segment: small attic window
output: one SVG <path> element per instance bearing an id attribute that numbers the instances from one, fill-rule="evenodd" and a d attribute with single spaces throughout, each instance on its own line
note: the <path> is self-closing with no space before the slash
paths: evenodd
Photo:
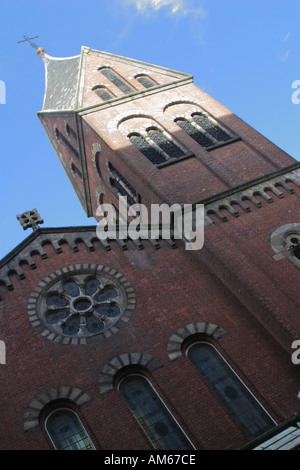
<path id="1" fill-rule="evenodd" d="M 107 88 L 103 85 L 97 85 L 92 88 L 92 90 L 104 101 L 106 101 L 114 98 L 114 97 L 111 92 L 107 90 Z"/>
<path id="2" fill-rule="evenodd" d="M 150 88 L 156 85 L 156 83 L 147 75 L 139 75 L 135 77 L 137 81 L 138 81 L 146 88 Z"/>
<path id="3" fill-rule="evenodd" d="M 129 94 L 134 92 L 134 90 L 121 78 L 111 69 L 107 67 L 103 68 L 100 68 L 101 73 L 117 87 L 125 94 Z"/>

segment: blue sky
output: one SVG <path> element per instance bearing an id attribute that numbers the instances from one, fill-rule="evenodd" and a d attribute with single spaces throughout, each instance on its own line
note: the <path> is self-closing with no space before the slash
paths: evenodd
<path id="1" fill-rule="evenodd" d="M 300 162 L 300 105 L 292 103 L 292 83 L 300 78 L 300 0 L 50 0 L 17 0 L 13 2 L 1 2 L 0 23 L 0 81 L 5 83 L 5 97 L 0 93 L 0 163 L 1 183 L 0 187 L 1 209 L 0 259 L 30 234 L 31 230 L 24 232 L 16 217 L 19 213 L 37 208 L 44 220 L 44 227 L 94 225 L 96 220 L 87 218 L 56 156 L 36 115 L 42 107 L 44 88 L 44 65 L 28 43 L 17 44 L 26 35 L 40 37 L 34 41 L 51 56 L 66 57 L 78 55 L 82 45 L 192 74 L 196 84 Z"/>

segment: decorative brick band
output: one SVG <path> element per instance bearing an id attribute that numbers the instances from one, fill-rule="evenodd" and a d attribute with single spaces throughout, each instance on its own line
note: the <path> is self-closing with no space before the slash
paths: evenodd
<path id="1" fill-rule="evenodd" d="M 10 274 L 13 273 L 17 275 L 19 280 L 27 279 L 21 265 L 27 264 L 32 270 L 38 268 L 31 255 L 34 254 L 39 254 L 42 260 L 48 257 L 43 247 L 44 244 L 51 244 L 55 252 L 59 254 L 63 252 L 61 245 L 63 243 L 67 243 L 74 253 L 80 250 L 78 242 L 83 242 L 90 252 L 103 249 L 106 251 L 113 249 L 121 249 L 122 251 L 131 250 L 142 250 L 148 244 L 156 250 L 165 247 L 173 249 L 180 245 L 173 240 L 134 240 L 130 239 L 126 240 L 121 239 L 111 240 L 100 240 L 97 236 L 96 231 L 96 227 L 67 227 L 69 228 L 56 229 L 40 228 L 32 234 L 12 252 L 0 261 L 0 285 L 5 285 L 8 291 L 12 291 L 14 288 Z M 101 244 L 99 249 L 99 243 Z"/>
<path id="2" fill-rule="evenodd" d="M 206 322 L 194 322 L 196 323 L 191 323 L 177 329 L 170 337 L 167 346 L 167 352 L 170 360 L 173 361 L 177 359 L 182 355 L 181 346 L 184 340 L 188 337 L 195 334 L 200 334 L 211 337 L 216 340 L 218 340 L 227 334 L 226 330 L 219 326 L 218 325 Z"/>
<path id="3" fill-rule="evenodd" d="M 59 386 L 57 387 L 53 387 L 42 392 L 37 395 L 28 405 L 25 411 L 23 416 L 24 430 L 26 432 L 31 430 L 35 428 L 39 425 L 39 417 L 42 410 L 46 405 L 55 400 L 60 399 L 67 399 L 79 406 L 83 405 L 91 401 L 90 395 L 80 389 L 81 388 L 70 386 Z"/>
<path id="4" fill-rule="evenodd" d="M 162 363 L 158 359 L 154 357 L 149 354 L 138 352 L 132 353 L 125 353 L 112 359 L 110 362 L 106 363 L 101 372 L 99 376 L 98 382 L 98 386 L 100 395 L 104 395 L 113 391 L 113 382 L 115 374 L 124 367 L 132 365 L 137 365 L 145 367 L 148 371 L 152 372 L 162 367 Z"/>
<path id="5" fill-rule="evenodd" d="M 254 196 L 260 196 L 268 204 L 274 202 L 274 197 L 280 199 L 295 193 L 295 189 L 289 186 L 289 183 L 293 183 L 297 188 L 300 188 L 300 168 L 295 168 L 294 170 L 285 172 L 274 177 L 270 176 L 265 181 L 257 182 L 257 184 L 253 181 L 249 187 L 239 189 L 228 190 L 226 195 L 219 194 L 214 197 L 197 202 L 205 205 L 205 225 L 209 225 L 213 222 L 209 216 L 211 214 L 217 216 L 220 221 L 225 222 L 229 220 L 227 214 L 230 218 L 238 217 L 242 212 L 247 213 L 252 211 L 252 208 L 248 205 L 248 201 L 257 208 L 262 208 L 262 203 Z M 223 214 L 221 210 L 226 210 L 227 215 Z M 238 210 L 233 207 L 233 203 L 237 206 Z"/>

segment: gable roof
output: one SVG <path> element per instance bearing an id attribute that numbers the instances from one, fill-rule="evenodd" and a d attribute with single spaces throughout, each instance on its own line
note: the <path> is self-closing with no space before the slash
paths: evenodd
<path id="1" fill-rule="evenodd" d="M 44 52 L 38 55 L 43 59 L 45 66 L 45 91 L 42 111 L 75 111 L 81 108 L 86 67 L 87 56 L 90 55 L 99 58 L 99 65 L 104 64 L 109 60 L 117 64 L 125 65 L 136 68 L 136 73 L 149 72 L 155 72 L 170 78 L 163 84 L 152 88 L 160 89 L 171 83 L 183 81 L 192 81 L 193 77 L 191 75 L 141 61 L 92 49 L 82 45 L 80 54 L 76 56 L 63 58 L 52 57 Z M 132 93 L 137 95 L 141 92 L 134 92 Z"/>

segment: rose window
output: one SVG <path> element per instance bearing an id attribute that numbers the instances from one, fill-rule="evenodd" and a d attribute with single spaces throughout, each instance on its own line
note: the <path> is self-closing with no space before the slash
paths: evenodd
<path id="1" fill-rule="evenodd" d="M 35 309 L 30 311 L 31 320 L 34 326 L 43 326 L 49 333 L 49 338 L 58 341 L 62 341 L 68 344 L 68 337 L 72 343 L 83 343 L 100 334 L 107 336 L 112 326 L 116 328 L 118 323 L 125 323 L 134 308 L 134 297 L 133 288 L 125 277 L 113 270 L 100 266 L 97 273 L 92 274 L 88 272 L 73 272 L 68 275 L 63 275 L 43 289 L 43 294 L 38 296 L 35 303 Z M 35 312 L 38 316 L 38 322 L 34 321 L 36 317 Z"/>

